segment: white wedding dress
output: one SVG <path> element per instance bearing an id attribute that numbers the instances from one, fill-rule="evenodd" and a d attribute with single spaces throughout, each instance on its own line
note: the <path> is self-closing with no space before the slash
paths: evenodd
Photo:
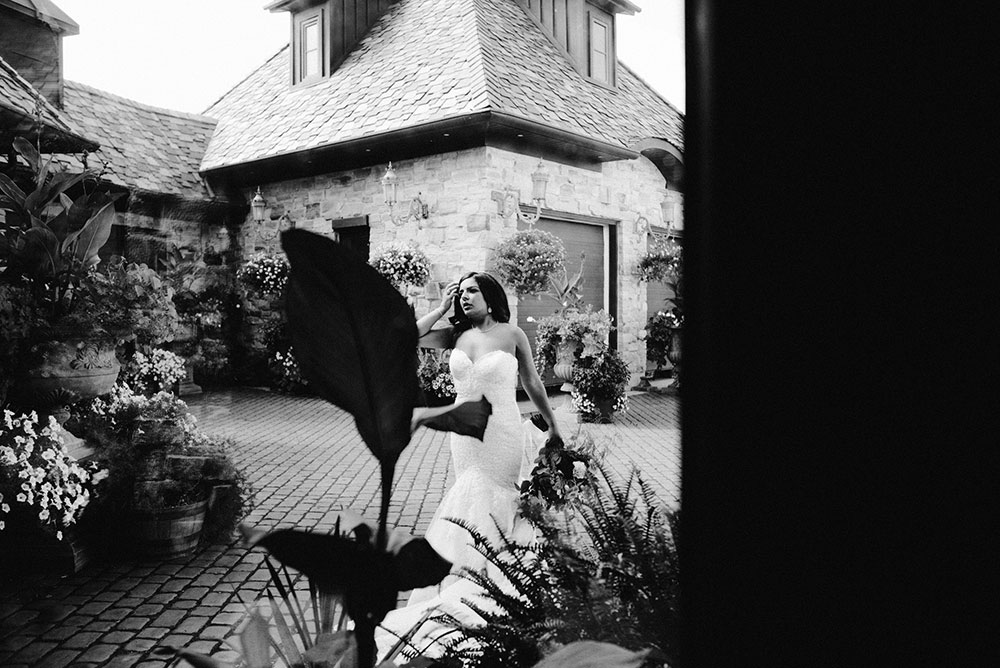
<path id="1" fill-rule="evenodd" d="M 421 620 L 428 610 L 447 611 L 473 624 L 479 619 L 462 601 L 468 598 L 489 609 L 493 605 L 481 598 L 479 588 L 469 581 L 455 576 L 463 567 L 479 570 L 487 566 L 487 559 L 473 548 L 474 541 L 469 531 L 449 520 L 459 519 L 475 528 L 499 548 L 500 532 L 521 544 L 535 540 L 534 529 L 517 514 L 519 482 L 528 475 L 538 449 L 544 440 L 544 434 L 528 422 L 522 422 L 515 395 L 518 366 L 517 358 L 503 350 L 490 351 L 473 361 L 462 350 L 454 349 L 450 357 L 450 367 L 457 393 L 456 402 L 486 398 L 493 408 L 482 440 L 451 434 L 451 451 L 455 482 L 440 504 L 426 534 L 427 540 L 437 552 L 455 565 L 442 586 L 415 591 L 406 607 L 389 612 L 376 635 L 380 660 L 397 641 L 396 634 L 402 635 Z M 434 638 L 449 629 L 425 621 L 413 644 L 429 655 L 435 654 Z M 496 576 L 495 568 L 489 567 L 486 572 Z"/>

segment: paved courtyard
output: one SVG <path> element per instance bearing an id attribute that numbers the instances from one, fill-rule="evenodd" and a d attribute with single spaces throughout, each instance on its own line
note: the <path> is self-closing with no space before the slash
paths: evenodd
<path id="1" fill-rule="evenodd" d="M 165 668 L 172 662 L 152 652 L 157 645 L 181 646 L 232 661 L 236 655 L 223 643 L 245 616 L 246 607 L 264 590 L 269 577 L 260 551 L 249 551 L 236 542 L 205 547 L 189 558 L 145 562 L 113 557 L 90 565 L 67 577 L 0 575 L 0 666 L 44 668 L 126 666 Z M 352 508 L 372 519 L 377 518 L 379 498 L 377 462 L 364 446 L 349 415 L 318 398 L 281 395 L 259 390 L 212 391 L 185 399 L 204 431 L 234 437 L 240 446 L 236 455 L 256 488 L 256 508 L 246 521 L 259 528 L 295 527 L 329 531 L 340 508 Z M 630 392 L 631 409 L 610 425 L 578 424 L 564 394 L 551 398 L 564 436 L 583 430 L 607 449 L 606 462 L 618 473 L 626 475 L 634 464 L 667 505 L 680 504 L 680 408 L 677 396 Z M 422 535 L 451 479 L 447 434 L 424 429 L 418 431 L 399 461 L 389 518 L 398 528 Z M 523 412 L 531 410 L 531 403 L 521 403 Z"/>

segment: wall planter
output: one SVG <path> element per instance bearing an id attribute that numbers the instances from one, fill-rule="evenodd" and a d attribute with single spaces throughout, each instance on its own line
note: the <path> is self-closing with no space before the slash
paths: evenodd
<path id="1" fill-rule="evenodd" d="M 198 547 L 208 507 L 208 499 L 198 502 L 177 507 L 152 510 L 133 510 L 133 534 L 137 551 L 141 556 L 164 559 L 188 556 Z"/>

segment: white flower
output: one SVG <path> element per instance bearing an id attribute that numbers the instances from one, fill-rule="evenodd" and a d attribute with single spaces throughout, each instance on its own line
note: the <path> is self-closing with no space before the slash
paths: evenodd
<path id="1" fill-rule="evenodd" d="M 63 534 L 61 530 L 56 532 L 56 538 L 61 541 L 63 538 Z"/>
<path id="2" fill-rule="evenodd" d="M 0 507 L 0 511 L 4 513 L 10 513 L 10 507 L 7 503 L 3 503 Z"/>
<path id="3" fill-rule="evenodd" d="M 573 477 L 577 479 L 581 479 L 585 478 L 587 471 L 587 467 L 585 463 L 581 461 L 577 461 L 573 463 Z"/>

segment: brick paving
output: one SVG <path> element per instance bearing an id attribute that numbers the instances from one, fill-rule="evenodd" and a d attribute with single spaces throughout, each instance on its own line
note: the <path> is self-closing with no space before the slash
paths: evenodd
<path id="1" fill-rule="evenodd" d="M 249 551 L 236 543 L 207 545 L 190 557 L 165 561 L 142 561 L 109 558 L 89 564 L 78 573 L 64 577 L 0 574 L 0 667 L 117 667 L 166 668 L 172 662 L 152 652 L 157 645 L 183 646 L 231 661 L 237 656 L 223 641 L 240 624 L 249 603 L 257 599 L 269 580 L 261 552 Z M 281 395 L 254 389 L 214 391 L 186 399 L 204 431 L 236 439 L 236 456 L 256 488 L 256 507 L 246 522 L 262 529 L 293 527 L 331 531 L 338 509 L 351 508 L 372 519 L 377 518 L 379 498 L 377 462 L 362 444 L 349 415 L 318 398 Z M 566 437 L 580 431 L 592 434 L 614 472 L 626 476 L 634 464 L 667 506 L 680 504 L 680 409 L 676 396 L 631 392 L 631 410 L 609 425 L 578 424 L 564 394 L 551 399 L 562 431 Z M 389 518 L 398 528 L 422 535 L 452 478 L 446 434 L 424 429 L 418 431 L 399 460 Z M 521 403 L 523 412 L 531 410 L 530 403 Z"/>

